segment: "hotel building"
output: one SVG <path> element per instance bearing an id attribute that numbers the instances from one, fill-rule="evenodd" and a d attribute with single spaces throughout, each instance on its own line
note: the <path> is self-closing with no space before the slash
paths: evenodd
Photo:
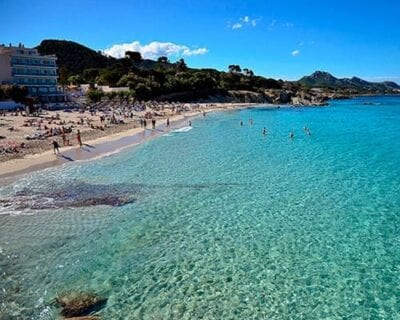
<path id="1" fill-rule="evenodd" d="M 33 49 L 25 48 L 21 43 L 16 47 L 9 45 L 10 46 L 0 45 L 0 84 L 9 84 L 23 86 L 27 87 L 31 97 L 38 97 L 40 101 L 45 102 L 65 101 L 65 94 L 58 89 L 57 82 L 58 77 L 57 72 L 57 66 L 56 62 L 57 58 L 55 55 L 40 55 L 37 49 Z"/>

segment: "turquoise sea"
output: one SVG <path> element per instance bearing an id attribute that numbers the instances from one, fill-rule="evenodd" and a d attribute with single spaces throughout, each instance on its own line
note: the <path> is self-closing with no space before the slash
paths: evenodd
<path id="1" fill-rule="evenodd" d="M 0 189 L 0 319 L 58 319 L 59 311 L 53 303 L 56 295 L 69 290 L 94 292 L 107 297 L 107 303 L 99 312 L 103 319 L 400 319 L 400 97 L 367 97 L 331 102 L 328 107 L 267 109 L 262 107 L 214 113 L 192 120 L 192 129 L 172 132 L 116 154 L 93 161 L 78 162 L 26 175 Z M 106 196 L 117 206 L 94 205 L 90 197 L 102 198 Z M 303 131 L 305 124 L 312 131 L 310 136 Z M 268 130 L 265 137 L 261 134 L 263 126 Z M 289 139 L 290 130 L 295 133 L 294 139 Z"/>

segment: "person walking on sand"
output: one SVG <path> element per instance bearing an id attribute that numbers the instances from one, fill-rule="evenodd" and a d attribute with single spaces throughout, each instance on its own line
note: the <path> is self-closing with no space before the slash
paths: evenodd
<path id="1" fill-rule="evenodd" d="M 63 146 L 67 146 L 68 145 L 65 132 L 63 132 L 62 135 Z"/>
<path id="2" fill-rule="evenodd" d="M 152 122 L 152 129 L 155 129 L 156 123 L 156 121 L 153 117 Z"/>
<path id="3" fill-rule="evenodd" d="M 80 147 L 81 149 L 82 147 L 82 143 L 80 130 L 78 128 L 77 133 L 77 140 Z"/>
<path id="4" fill-rule="evenodd" d="M 57 141 L 55 140 L 54 139 L 52 143 L 53 145 L 53 150 L 54 154 L 60 154 L 60 152 L 59 147 L 60 147 Z"/>
<path id="5" fill-rule="evenodd" d="M 169 127 L 170 125 L 170 121 L 169 116 L 166 121 L 166 127 Z"/>

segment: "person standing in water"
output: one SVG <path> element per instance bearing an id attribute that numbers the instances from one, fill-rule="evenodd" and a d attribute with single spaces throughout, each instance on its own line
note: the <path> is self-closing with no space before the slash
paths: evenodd
<path id="1" fill-rule="evenodd" d="M 243 125 L 243 121 L 241 119 L 240 124 L 241 128 Z"/>
<path id="2" fill-rule="evenodd" d="M 262 135 L 263 133 L 264 137 L 267 133 L 267 131 L 265 127 L 264 127 L 262 131 Z"/>
<path id="3" fill-rule="evenodd" d="M 191 128 L 192 124 L 190 120 L 189 121 L 188 123 Z"/>
<path id="4" fill-rule="evenodd" d="M 82 143 L 80 130 L 78 128 L 77 133 L 77 140 L 80 147 L 81 149 L 82 147 Z"/>

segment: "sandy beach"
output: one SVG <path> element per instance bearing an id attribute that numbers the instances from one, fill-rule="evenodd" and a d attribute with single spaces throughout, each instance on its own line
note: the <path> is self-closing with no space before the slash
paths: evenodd
<path id="1" fill-rule="evenodd" d="M 28 116 L 23 112 L 17 113 L 13 112 L 1 113 L 0 118 L 0 145 L 0 179 L 4 182 L 11 180 L 16 176 L 25 173 L 71 162 L 91 159 L 113 153 L 129 146 L 137 144 L 183 126 L 187 126 L 190 118 L 203 115 L 212 111 L 247 107 L 252 104 L 224 103 L 215 103 L 211 104 L 183 104 L 175 105 L 171 104 L 146 106 L 143 110 L 133 110 L 120 105 L 109 106 L 105 108 L 80 111 L 45 111 L 35 116 Z M 53 141 L 57 141 L 60 146 L 60 154 L 54 154 L 53 147 Z M 79 147 L 77 139 L 77 129 L 81 134 L 83 146 Z M 156 128 L 152 129 L 152 119 L 156 120 Z M 141 122 L 146 119 L 147 125 L 145 129 Z M 166 125 L 168 118 L 171 125 Z"/>

